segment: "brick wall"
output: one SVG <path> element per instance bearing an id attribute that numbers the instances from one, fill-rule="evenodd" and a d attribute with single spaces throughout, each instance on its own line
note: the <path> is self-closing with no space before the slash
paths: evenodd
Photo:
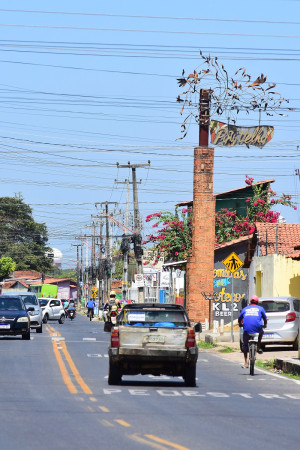
<path id="1" fill-rule="evenodd" d="M 209 302 L 202 296 L 201 291 L 213 293 L 214 246 L 215 240 L 215 199 L 213 195 L 214 148 L 204 147 L 196 147 L 194 150 L 194 170 L 193 193 L 193 223 L 192 256 L 188 259 L 187 270 L 186 301 L 187 311 L 192 322 L 203 321 L 209 318 Z"/>

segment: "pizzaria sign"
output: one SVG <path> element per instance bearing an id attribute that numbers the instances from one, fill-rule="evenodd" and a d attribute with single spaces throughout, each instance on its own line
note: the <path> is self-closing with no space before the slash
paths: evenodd
<path id="1" fill-rule="evenodd" d="M 265 145 L 272 139 L 274 132 L 274 127 L 272 126 L 241 127 L 225 124 L 225 123 L 212 120 L 210 124 L 211 143 L 216 146 L 227 146 L 229 147 L 246 145 L 248 148 L 252 145 L 261 148 Z"/>

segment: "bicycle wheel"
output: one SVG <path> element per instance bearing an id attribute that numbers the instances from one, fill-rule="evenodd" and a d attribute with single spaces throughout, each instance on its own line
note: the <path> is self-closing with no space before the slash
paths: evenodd
<path id="1" fill-rule="evenodd" d="M 256 344 L 255 342 L 251 342 L 249 345 L 249 359 L 250 375 L 253 376 L 254 376 L 254 369 L 256 354 Z"/>

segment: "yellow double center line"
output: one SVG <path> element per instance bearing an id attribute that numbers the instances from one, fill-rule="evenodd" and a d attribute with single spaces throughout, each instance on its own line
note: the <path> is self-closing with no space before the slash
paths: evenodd
<path id="1" fill-rule="evenodd" d="M 63 340 L 59 339 L 62 335 L 48 324 L 46 329 L 52 338 L 53 350 L 64 382 L 68 388 L 71 394 L 77 394 L 79 391 L 71 379 L 68 367 L 82 390 L 86 394 L 91 395 L 93 394 L 91 390 L 81 377 L 78 370 L 67 349 L 66 344 Z M 150 434 L 146 434 L 142 436 L 138 434 L 131 435 L 128 435 L 129 438 L 146 446 L 154 448 L 158 450 L 166 450 L 170 449 L 183 450 L 189 450 L 189 449 L 180 445 Z M 115 419 L 115 422 L 124 427 L 131 427 L 131 425 L 122 419 Z M 107 426 L 113 426 L 113 423 L 102 419 L 101 423 Z M 110 410 L 103 406 L 99 406 L 99 409 L 106 413 Z M 89 398 L 93 402 L 97 401 L 93 396 Z M 94 411 L 91 407 L 87 407 L 90 411 Z M 63 360 L 62 354 L 65 356 Z M 68 368 L 65 363 L 66 360 Z"/>
<path id="2" fill-rule="evenodd" d="M 86 394 L 91 395 L 92 391 L 84 381 L 80 375 L 78 370 L 69 353 L 67 349 L 66 345 L 64 341 L 54 339 L 52 341 L 54 354 L 56 358 L 63 380 L 72 395 L 78 393 L 78 391 L 76 387 L 72 381 L 69 373 L 65 363 L 62 357 L 60 350 L 61 349 L 67 363 L 75 379 L 82 390 Z M 51 337 L 61 337 L 60 333 L 50 326 L 47 326 L 46 329 L 49 333 Z"/>

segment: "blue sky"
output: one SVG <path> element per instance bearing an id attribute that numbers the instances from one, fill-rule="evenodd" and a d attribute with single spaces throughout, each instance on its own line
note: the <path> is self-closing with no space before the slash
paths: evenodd
<path id="1" fill-rule="evenodd" d="M 300 1 L 294 0 L 253 2 L 224 1 L 184 3 L 180 1 L 125 2 L 13 1 L 0 1 L 1 19 L 0 63 L 1 67 L 0 101 L 2 174 L 1 179 L 1 196 L 12 196 L 19 193 L 33 209 L 35 220 L 48 224 L 49 244 L 63 251 L 65 267 L 74 266 L 76 236 L 88 232 L 96 202 L 116 201 L 119 209 L 125 210 L 126 187 L 113 181 L 123 181 L 131 175 L 127 169 L 117 169 L 116 163 L 145 163 L 151 159 L 151 167 L 138 169 L 140 207 L 143 218 L 154 211 L 173 210 L 176 202 L 192 199 L 193 148 L 198 144 L 198 125 L 192 124 L 185 140 L 178 140 L 182 119 L 176 97 L 181 91 L 176 82 L 182 71 L 191 72 L 200 65 L 199 50 L 218 57 L 231 75 L 241 66 L 254 78 L 262 73 L 277 84 L 276 89 L 296 109 L 284 117 L 276 116 L 261 119 L 263 123 L 275 126 L 274 139 L 264 148 L 215 148 L 214 193 L 244 186 L 245 173 L 257 180 L 275 178 L 273 189 L 278 193 L 291 194 L 298 205 L 298 211 L 283 207 L 280 211 L 288 222 L 299 222 L 299 178 L 294 173 L 300 166 L 300 93 L 299 89 L 300 57 Z M 240 124 L 251 126 L 258 124 L 258 115 L 250 115 L 246 121 L 243 117 Z M 151 225 L 145 225 L 144 234 L 151 232 Z"/>

